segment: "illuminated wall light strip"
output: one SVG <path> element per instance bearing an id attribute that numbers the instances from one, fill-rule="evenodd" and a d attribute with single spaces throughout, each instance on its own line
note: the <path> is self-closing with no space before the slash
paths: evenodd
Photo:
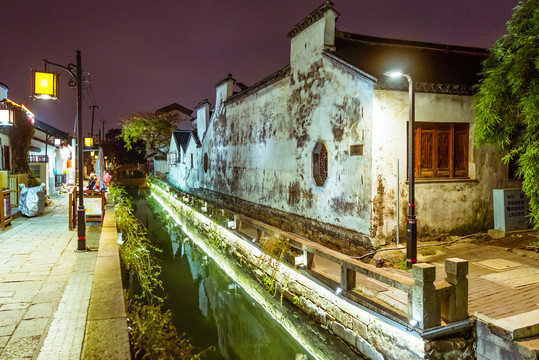
<path id="1" fill-rule="evenodd" d="M 25 105 L 21 104 L 19 104 L 11 100 L 7 99 L 5 99 L 5 101 L 17 107 L 22 109 L 26 112 L 27 116 L 31 117 L 32 119 L 36 117 L 35 116 L 34 113 L 29 110 Z"/>
<path id="2" fill-rule="evenodd" d="M 236 277 L 230 265 L 215 256 L 212 250 L 209 249 L 203 241 L 197 241 L 195 236 L 188 230 L 186 226 L 173 212 L 167 204 L 152 193 L 152 197 L 154 197 L 172 217 L 176 221 L 182 226 L 182 229 L 190 239 L 194 242 L 220 266 L 226 274 L 230 277 L 254 300 L 265 309 L 268 314 L 277 322 L 312 356 L 316 359 L 320 358 L 307 342 L 300 341 L 302 340 L 301 333 L 297 331 L 292 327 L 288 326 L 285 322 L 280 319 L 271 311 L 271 307 L 261 295 L 260 298 L 254 296 L 242 282 L 242 279 Z M 260 255 L 263 255 L 259 249 L 248 243 L 238 239 L 240 241 L 252 249 Z M 232 236 L 236 237 L 237 236 L 224 228 L 217 225 L 226 233 L 228 239 Z M 194 214 L 198 219 L 212 221 L 196 212 Z M 179 205 L 183 207 L 191 208 L 179 201 Z M 170 197 L 170 194 L 166 193 L 167 197 Z"/>

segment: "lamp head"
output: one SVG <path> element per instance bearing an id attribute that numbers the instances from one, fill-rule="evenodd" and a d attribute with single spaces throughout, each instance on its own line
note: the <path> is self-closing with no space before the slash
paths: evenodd
<path id="1" fill-rule="evenodd" d="M 398 71 L 387 71 L 383 73 L 386 77 L 387 76 L 394 78 L 402 77 L 404 74 L 402 72 Z"/>

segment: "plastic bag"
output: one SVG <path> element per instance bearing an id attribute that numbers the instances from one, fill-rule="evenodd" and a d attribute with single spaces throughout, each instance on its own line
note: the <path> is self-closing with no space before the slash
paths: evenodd
<path id="1" fill-rule="evenodd" d="M 23 215 L 31 217 L 42 214 L 44 210 L 45 196 L 44 190 L 45 184 L 41 184 L 40 186 L 29 188 L 22 184 L 18 184 L 21 188 L 20 196 L 19 201 L 19 209 Z"/>

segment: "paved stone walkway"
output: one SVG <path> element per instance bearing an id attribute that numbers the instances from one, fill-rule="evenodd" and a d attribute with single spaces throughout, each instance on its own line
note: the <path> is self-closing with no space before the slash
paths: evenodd
<path id="1" fill-rule="evenodd" d="M 80 358 L 86 322 L 86 317 L 97 253 L 93 251 L 78 253 L 74 252 L 77 246 L 77 231 L 68 231 L 68 200 L 66 194 L 52 196 L 52 205 L 46 207 L 43 215 L 30 218 L 22 216 L 15 219 L 7 229 L 0 232 L 0 359 L 76 359 Z M 101 226 L 87 223 L 87 246 L 94 249 L 98 246 Z"/>
<path id="2" fill-rule="evenodd" d="M 444 268 L 445 258 L 458 257 L 469 261 L 469 314 L 481 314 L 492 319 L 501 319 L 520 314 L 529 313 L 535 315 L 535 321 L 539 324 L 539 318 L 536 314 L 539 309 L 539 259 L 532 251 L 525 257 L 523 251 L 517 253 L 509 251 L 501 247 L 484 245 L 478 245 L 468 242 L 460 242 L 444 248 L 443 253 L 427 257 L 426 261 L 437 266 L 437 280 L 443 280 L 445 276 Z M 510 274 L 515 274 L 516 278 L 512 279 Z"/>
<path id="3" fill-rule="evenodd" d="M 512 252 L 500 247 L 474 244 L 468 241 L 455 243 L 444 247 L 439 247 L 440 251 L 436 255 L 420 258 L 420 262 L 427 262 L 437 266 L 437 280 L 442 281 L 445 277 L 445 259 L 457 257 L 469 261 L 469 313 L 481 318 L 501 320 L 513 318 L 519 316 L 532 324 L 539 324 L 539 262 L 536 254 L 522 251 L 518 252 Z M 407 293 L 390 287 L 386 285 L 358 274 L 357 279 L 357 287 L 365 290 L 370 295 L 381 300 L 403 312 L 407 312 Z M 313 269 L 338 283 L 340 279 L 340 266 L 322 258 L 315 256 Z M 411 278 L 411 272 L 397 269 L 386 269 Z"/>

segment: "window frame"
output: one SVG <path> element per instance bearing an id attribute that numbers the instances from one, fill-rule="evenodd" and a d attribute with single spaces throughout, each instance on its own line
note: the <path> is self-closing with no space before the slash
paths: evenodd
<path id="1" fill-rule="evenodd" d="M 323 141 L 318 141 L 315 145 L 312 152 L 312 173 L 316 186 L 320 187 L 324 186 L 329 175 L 329 153 L 327 147 Z"/>
<path id="2" fill-rule="evenodd" d="M 469 154 L 470 150 L 469 139 L 469 123 L 445 122 L 415 122 L 414 127 L 414 161 L 415 168 L 414 171 L 415 177 L 419 179 L 465 179 L 469 178 Z"/>

